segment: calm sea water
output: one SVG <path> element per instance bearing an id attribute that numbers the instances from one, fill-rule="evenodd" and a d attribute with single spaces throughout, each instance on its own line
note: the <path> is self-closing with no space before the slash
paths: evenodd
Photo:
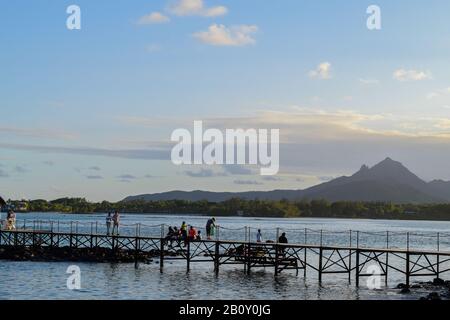
<path id="1" fill-rule="evenodd" d="M 298 277 L 292 272 L 286 272 L 275 278 L 271 269 L 255 268 L 250 275 L 246 275 L 241 266 L 223 266 L 218 277 L 214 273 L 212 264 L 193 264 L 190 273 L 186 275 L 185 262 L 180 261 L 166 262 L 164 273 L 159 273 L 159 265 L 157 261 L 147 264 L 140 264 L 137 270 L 133 264 L 99 264 L 77 263 L 81 270 L 81 290 L 75 291 L 67 289 L 66 283 L 68 275 L 66 271 L 70 263 L 53 263 L 0 261 L 0 299 L 417 299 L 426 293 L 419 289 L 408 295 L 399 294 L 395 286 L 404 280 L 404 276 L 398 273 L 391 272 L 388 286 L 378 290 L 369 290 L 362 279 L 360 289 L 348 282 L 347 275 L 325 275 L 321 286 L 317 280 L 317 272 L 310 270 L 304 279 L 302 271 Z M 218 222 L 221 227 L 219 234 L 220 239 L 243 240 L 248 236 L 253 241 L 258 227 L 262 230 L 264 240 L 274 240 L 279 233 L 286 232 L 291 243 L 304 243 L 346 245 L 358 242 L 360 246 L 375 247 L 405 248 L 409 232 L 410 248 L 422 248 L 435 249 L 437 245 L 437 233 L 439 233 L 440 249 L 450 251 L 450 222 L 357 220 L 337 219 L 273 219 L 232 217 L 234 218 L 218 218 Z M 93 229 L 104 233 L 104 215 L 71 215 L 34 213 L 32 214 L 18 214 L 18 226 L 31 226 L 47 228 L 52 220 L 54 229 L 88 232 Z M 182 220 L 203 230 L 207 218 L 198 216 L 130 215 L 122 215 L 122 234 L 134 234 L 139 231 L 135 224 L 140 224 L 141 235 L 158 236 L 167 230 L 167 225 L 180 225 Z M 413 281 L 432 280 L 429 278 L 417 278 Z M 31 221 L 41 219 L 41 223 Z M 166 225 L 162 231 L 161 223 Z M 388 242 L 386 231 L 389 231 Z"/>

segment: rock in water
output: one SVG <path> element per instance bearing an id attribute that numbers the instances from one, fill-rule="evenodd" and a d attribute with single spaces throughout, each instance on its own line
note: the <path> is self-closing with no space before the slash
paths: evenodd
<path id="1" fill-rule="evenodd" d="M 401 283 L 397 285 L 397 289 L 403 289 L 407 288 L 407 285 L 403 283 Z"/>
<path id="2" fill-rule="evenodd" d="M 406 287 L 402 289 L 401 289 L 400 293 L 402 294 L 406 294 L 410 293 L 410 289 Z"/>
<path id="3" fill-rule="evenodd" d="M 440 293 L 434 292 L 433 292 L 429 294 L 427 298 L 427 300 L 442 300 L 440 295 L 438 294 Z"/>

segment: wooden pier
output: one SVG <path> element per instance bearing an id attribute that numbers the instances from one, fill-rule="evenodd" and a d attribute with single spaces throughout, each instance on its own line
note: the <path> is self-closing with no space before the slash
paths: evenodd
<path id="1" fill-rule="evenodd" d="M 161 237 L 147 237 L 137 234 L 133 236 L 112 236 L 98 233 L 94 231 L 86 233 L 46 230 L 0 230 L 0 248 L 6 249 L 17 248 L 46 248 L 50 250 L 54 248 L 65 248 L 69 250 L 98 249 L 108 249 L 112 255 L 122 251 L 133 252 L 136 258 L 135 262 L 137 267 L 139 262 L 138 256 L 146 255 L 155 259 L 159 259 L 159 268 L 162 273 L 165 267 L 165 262 L 172 260 L 185 260 L 187 273 L 191 270 L 193 264 L 201 263 L 205 264 L 210 263 L 217 275 L 223 265 L 239 265 L 249 274 L 254 268 L 273 268 L 275 276 L 290 270 L 294 271 L 298 276 L 301 271 L 305 277 L 312 272 L 316 274 L 320 282 L 328 275 L 346 274 L 350 283 L 353 279 L 358 287 L 362 278 L 374 275 L 364 271 L 368 265 L 374 265 L 379 268 L 381 277 L 388 283 L 390 272 L 397 272 L 403 274 L 406 286 L 410 285 L 412 277 L 428 277 L 439 278 L 444 274 L 449 272 L 450 251 L 428 250 L 384 248 L 372 248 L 360 247 L 358 243 L 354 246 L 339 246 L 303 244 L 257 243 L 247 241 L 207 240 L 186 242 L 166 240 L 161 231 Z"/>

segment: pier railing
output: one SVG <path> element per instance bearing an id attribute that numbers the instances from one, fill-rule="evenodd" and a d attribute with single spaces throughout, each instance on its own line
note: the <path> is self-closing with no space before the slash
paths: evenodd
<path id="1" fill-rule="evenodd" d="M 375 267 L 377 275 L 384 278 L 387 285 L 389 275 L 393 273 L 404 277 L 408 288 L 412 277 L 430 277 L 439 278 L 443 274 L 450 273 L 450 253 L 449 246 L 450 234 L 445 232 L 433 233 L 428 232 L 390 231 L 382 232 L 317 230 L 306 228 L 261 228 L 264 242 L 256 243 L 256 233 L 259 228 L 243 226 L 239 228 L 217 227 L 212 240 L 204 240 L 165 239 L 168 225 L 149 225 L 141 223 L 127 224 L 123 222 L 120 226 L 120 235 L 107 236 L 105 224 L 95 221 L 85 221 L 17 220 L 14 229 L 1 227 L 0 236 L 0 245 L 2 249 L 3 259 L 34 259 L 35 255 L 41 255 L 40 259 L 67 259 L 71 261 L 99 259 L 103 261 L 134 261 L 137 268 L 140 260 L 148 263 L 148 259 L 158 258 L 161 272 L 164 268 L 164 261 L 185 261 L 188 273 L 193 263 L 212 263 L 217 274 L 221 265 L 242 265 L 248 274 L 251 269 L 273 267 L 275 275 L 288 270 L 295 270 L 297 275 L 301 269 L 305 277 L 312 272 L 318 274 L 319 282 L 327 274 L 344 274 L 350 282 L 354 275 L 357 287 L 361 278 L 370 277 L 374 274 L 369 267 Z M 281 244 L 276 241 L 281 233 L 286 233 L 290 244 Z"/>
<path id="2" fill-rule="evenodd" d="M 372 232 L 368 231 L 348 230 L 341 231 L 320 229 L 302 228 L 262 228 L 246 226 L 236 228 L 221 226 L 216 226 L 212 240 L 222 240 L 252 242 L 256 241 L 258 229 L 262 232 L 264 242 L 277 242 L 282 233 L 286 233 L 289 243 L 322 246 L 337 246 L 361 248 L 400 249 L 405 250 L 422 249 L 438 251 L 450 251 L 450 232 L 388 231 Z M 48 231 L 58 233 L 81 234 L 107 234 L 107 228 L 105 222 L 95 221 L 40 220 L 18 219 L 15 223 L 15 230 L 42 231 Z M 124 222 L 120 224 L 119 234 L 124 236 L 164 238 L 168 232 L 169 225 L 163 224 L 128 223 Z M 194 228 L 201 231 L 202 239 L 206 238 L 204 227 L 192 225 Z M 6 221 L 1 221 L 2 229 L 6 229 Z"/>

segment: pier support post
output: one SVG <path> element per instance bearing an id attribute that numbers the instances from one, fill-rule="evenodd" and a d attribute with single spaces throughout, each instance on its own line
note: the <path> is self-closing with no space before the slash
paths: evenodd
<path id="1" fill-rule="evenodd" d="M 437 236 L 437 247 L 436 264 L 436 278 L 440 278 L 440 253 L 439 255 L 440 249 L 440 234 L 438 231 Z"/>
<path id="2" fill-rule="evenodd" d="M 164 264 L 164 240 L 162 237 L 160 240 L 160 270 L 161 274 L 163 272 Z"/>
<path id="3" fill-rule="evenodd" d="M 386 262 L 385 269 L 385 286 L 389 285 L 388 284 L 388 278 L 389 262 L 389 252 L 386 252 L 386 257 L 385 264 Z"/>
<path id="4" fill-rule="evenodd" d="M 247 274 L 250 274 L 251 264 L 251 256 L 250 258 L 251 252 L 251 245 L 252 244 L 248 243 L 246 253 L 246 258 L 247 262 L 246 260 L 247 269 L 246 267 Z"/>
<path id="5" fill-rule="evenodd" d="M 139 265 L 139 239 L 136 235 L 135 242 L 134 254 L 135 262 L 135 269 L 138 269 Z"/>
<path id="6" fill-rule="evenodd" d="M 308 242 L 307 233 L 307 228 L 305 228 L 304 241 L 305 246 L 304 249 L 304 278 L 306 278 L 307 274 L 307 250 L 308 250 L 306 246 Z"/>
<path id="7" fill-rule="evenodd" d="M 356 286 L 359 287 L 360 269 L 360 254 L 359 249 L 356 249 L 356 256 L 355 277 Z"/>
<path id="8" fill-rule="evenodd" d="M 219 253 L 220 245 L 218 241 L 216 241 L 215 246 L 214 266 L 214 268 L 216 275 L 218 275 L 219 271 L 220 264 L 220 260 Z"/>
<path id="9" fill-rule="evenodd" d="M 277 242 L 275 245 L 275 276 L 277 276 L 279 272 L 278 273 L 279 269 L 278 267 L 279 265 L 279 246 Z"/>
<path id="10" fill-rule="evenodd" d="M 191 241 L 187 240 L 187 256 L 186 254 L 187 262 L 187 271 L 189 274 L 190 270 L 190 261 L 191 257 L 190 250 L 190 242 Z"/>
<path id="11" fill-rule="evenodd" d="M 407 251 L 406 256 L 406 274 L 405 272 L 406 278 L 406 285 L 408 289 L 410 286 L 410 255 L 409 251 Z"/>
<path id="12" fill-rule="evenodd" d="M 318 269 L 319 275 L 319 283 L 323 282 L 322 281 L 322 275 L 323 259 L 323 249 L 324 248 L 320 247 L 319 252 L 319 265 Z"/>
<path id="13" fill-rule="evenodd" d="M 114 257 L 116 254 L 116 250 L 115 237 L 116 236 L 112 235 L 111 239 L 112 249 L 112 253 Z"/>
<path id="14" fill-rule="evenodd" d="M 389 247 L 389 231 L 387 231 L 386 234 L 386 246 L 387 252 L 386 250 L 385 271 L 385 284 L 387 287 L 388 283 L 388 279 L 389 261 L 389 251 L 388 253 Z"/>
<path id="15" fill-rule="evenodd" d="M 351 284 L 351 280 L 352 264 L 352 250 L 350 247 L 349 252 L 349 257 L 348 274 L 348 280 L 349 284 Z"/>
<path id="16" fill-rule="evenodd" d="M 348 278 L 349 284 L 351 284 L 351 279 L 352 261 L 352 230 L 350 230 L 349 233 L 349 248 L 350 246 L 349 253 L 349 260 L 348 273 L 349 271 Z"/>

